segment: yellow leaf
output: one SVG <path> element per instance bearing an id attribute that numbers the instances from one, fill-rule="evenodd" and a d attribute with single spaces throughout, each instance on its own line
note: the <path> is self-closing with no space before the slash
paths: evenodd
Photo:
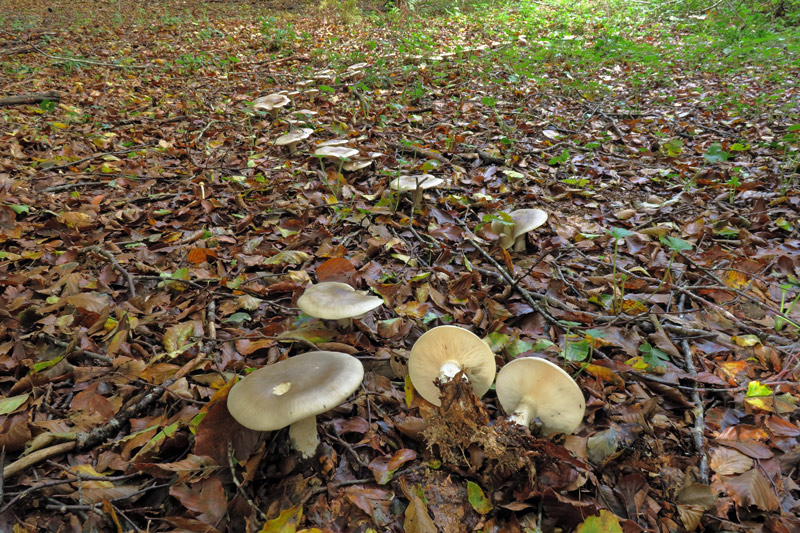
<path id="1" fill-rule="evenodd" d="M 731 340 L 741 347 L 751 347 L 761 343 L 760 339 L 756 335 L 748 334 L 749 335 L 736 336 L 732 336 Z"/>
<path id="2" fill-rule="evenodd" d="M 82 212 L 68 211 L 61 214 L 57 217 L 57 220 L 71 228 L 75 228 L 79 229 L 89 227 L 92 223 L 92 216 Z"/>

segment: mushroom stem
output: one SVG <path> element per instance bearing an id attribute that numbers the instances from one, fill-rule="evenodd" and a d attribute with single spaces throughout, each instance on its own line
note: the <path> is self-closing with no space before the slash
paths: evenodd
<path id="1" fill-rule="evenodd" d="M 305 459 L 314 456 L 320 441 L 317 430 L 316 420 L 316 416 L 312 416 L 307 418 L 299 420 L 289 426 L 289 434 L 293 448 Z"/>
<path id="2" fill-rule="evenodd" d="M 508 420 L 525 427 L 529 427 L 531 420 L 535 418 L 537 412 L 536 405 L 524 397 L 517 405 Z"/>
<path id="3" fill-rule="evenodd" d="M 460 365 L 455 361 L 445 361 L 440 368 L 439 379 L 444 382 L 451 381 L 462 369 L 461 365 Z M 466 374 L 464 374 L 464 379 L 468 381 Z"/>
<path id="4" fill-rule="evenodd" d="M 525 251 L 526 247 L 526 234 L 521 234 L 515 239 L 513 250 L 517 252 Z"/>
<path id="5" fill-rule="evenodd" d="M 296 153 L 299 142 L 299 141 L 298 142 L 290 143 L 287 146 L 291 154 Z"/>

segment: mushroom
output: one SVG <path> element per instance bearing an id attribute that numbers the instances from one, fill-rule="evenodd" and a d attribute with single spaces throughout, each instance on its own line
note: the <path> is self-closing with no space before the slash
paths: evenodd
<path id="1" fill-rule="evenodd" d="M 514 251 L 524 251 L 525 247 L 525 235 L 529 232 L 543 225 L 549 217 L 545 211 L 538 209 L 521 209 L 508 213 L 513 223 L 509 224 L 496 220 L 491 222 L 491 227 L 492 231 L 500 235 L 500 244 L 502 248 L 507 249 L 513 245 Z"/>
<path id="2" fill-rule="evenodd" d="M 469 381 L 476 395 L 481 398 L 489 389 L 494 379 L 496 371 L 494 354 L 486 343 L 468 330 L 455 326 L 438 326 L 421 335 L 412 348 L 408 362 L 409 376 L 414 387 L 424 399 L 436 405 L 440 405 L 439 391 L 434 382 L 437 378 L 441 381 L 450 381 L 458 372 L 463 371 L 465 379 Z"/>
<path id="3" fill-rule="evenodd" d="M 290 132 L 279 137 L 275 140 L 275 144 L 279 146 L 288 146 L 290 153 L 296 152 L 299 142 L 308 138 L 312 134 L 314 130 L 310 128 L 301 128 L 290 131 Z"/>
<path id="4" fill-rule="evenodd" d="M 228 395 L 227 406 L 230 413 L 237 422 L 250 429 L 258 431 L 273 431 L 288 426 L 292 446 L 304 459 L 313 456 L 320 441 L 316 426 L 316 415 L 323 413 L 345 401 L 350 394 L 358 388 L 362 381 L 364 372 L 361 362 L 348 354 L 328 351 L 312 351 L 258 369 L 233 386 Z"/>
<path id="5" fill-rule="evenodd" d="M 328 145 L 317 148 L 313 155 L 321 159 L 326 158 L 331 160 L 340 165 L 340 168 L 343 168 L 345 163 L 355 156 L 359 155 L 359 151 L 355 149 L 344 146 L 334 146 Z"/>
<path id="6" fill-rule="evenodd" d="M 352 318 L 360 316 L 383 304 L 383 298 L 372 296 L 356 290 L 346 283 L 334 282 L 322 282 L 309 286 L 297 300 L 298 307 L 305 313 L 313 317 L 331 320 L 342 320 L 347 319 L 348 324 Z"/>
<path id="7" fill-rule="evenodd" d="M 318 143 L 317 147 L 334 146 L 342 146 L 347 145 L 349 141 L 346 139 L 333 139 L 324 141 Z"/>
<path id="8" fill-rule="evenodd" d="M 254 102 L 253 108 L 258 111 L 264 111 L 270 113 L 271 118 L 276 119 L 279 109 L 287 105 L 292 101 L 285 95 L 276 93 L 257 98 Z"/>
<path id="9" fill-rule="evenodd" d="M 570 375 L 561 368 L 547 360 L 534 357 L 522 357 L 514 360 L 505 365 L 497 375 L 496 388 L 497 397 L 505 412 L 509 414 L 509 420 L 526 427 L 536 418 L 540 421 L 543 434 L 548 435 L 556 433 L 572 433 L 581 424 L 585 410 L 585 401 L 580 388 Z"/>
<path id="10" fill-rule="evenodd" d="M 445 182 L 441 179 L 428 174 L 422 174 L 424 175 L 411 176 L 403 175 L 396 178 L 390 182 L 390 188 L 399 192 L 403 192 L 414 191 L 418 189 L 422 189 L 435 188 Z"/>

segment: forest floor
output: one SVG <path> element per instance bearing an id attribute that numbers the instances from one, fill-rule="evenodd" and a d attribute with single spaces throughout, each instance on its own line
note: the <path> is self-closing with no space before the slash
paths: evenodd
<path id="1" fill-rule="evenodd" d="M 752 10 L 749 3 L 707 2 L 712 9 L 673 11 L 681 3 L 561 2 L 498 4 L 418 3 L 413 12 L 319 7 L 287 2 L 0 2 L 0 365 L 1 531 L 444 531 L 799 531 L 800 397 L 800 18 L 787 1 Z M 493 388 L 479 401 L 461 381 L 442 386 L 446 407 L 437 408 L 418 397 L 405 371 L 408 354 L 419 335 L 439 325 L 458 325 L 486 340 L 499 368 L 522 355 L 549 359 L 572 374 L 586 398 L 586 415 L 574 434 L 545 436 L 508 423 Z M 315 458 L 303 461 L 288 446 L 287 431 L 255 432 L 236 424 L 226 408 L 228 390 L 244 373 L 311 350 L 339 351 L 358 357 L 366 371 L 362 387 L 348 401 L 317 418 L 322 444 Z M 347 325 L 311 318 L 295 306 L 307 285 L 336 280 L 383 298 L 384 305 Z M 499 247 L 498 232 L 519 208 L 539 208 L 550 216 L 516 251 Z M 319 142 L 341 138 L 367 167 L 352 171 L 312 155 Z M 401 174 L 441 177 L 442 185 L 418 195 L 395 193 L 388 184 Z M 281 91 L 291 102 L 274 117 L 253 107 L 256 98 Z M 276 138 L 296 127 L 314 131 L 293 153 L 275 144 Z"/>

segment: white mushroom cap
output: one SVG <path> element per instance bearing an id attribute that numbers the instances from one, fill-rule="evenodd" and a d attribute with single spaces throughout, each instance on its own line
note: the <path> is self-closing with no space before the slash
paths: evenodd
<path id="1" fill-rule="evenodd" d="M 548 214 L 544 211 L 540 209 L 521 209 L 510 212 L 509 215 L 514 224 L 505 224 L 496 220 L 491 222 L 491 227 L 492 231 L 500 235 L 500 245 L 506 249 L 515 244 L 515 250 L 520 251 L 524 248 L 524 237 L 526 233 L 543 225 L 548 220 Z"/>
<path id="2" fill-rule="evenodd" d="M 292 101 L 285 95 L 276 93 L 257 98 L 254 102 L 253 108 L 256 110 L 269 112 L 273 117 L 277 116 L 278 109 L 285 106 Z"/>
<path id="3" fill-rule="evenodd" d="M 359 155 L 359 151 L 352 148 L 341 146 L 323 146 L 318 148 L 314 153 L 315 156 L 322 157 L 333 160 L 337 162 L 343 161 L 345 158 L 349 159 Z"/>
<path id="4" fill-rule="evenodd" d="M 436 405 L 440 405 L 440 392 L 434 383 L 435 379 L 446 380 L 452 379 L 459 371 L 463 371 L 477 397 L 482 397 L 490 388 L 495 376 L 496 368 L 494 355 L 490 347 L 476 335 L 465 329 L 455 326 L 440 326 L 432 329 L 421 336 L 412 347 L 408 362 L 409 375 L 414 387 L 424 399 Z"/>
<path id="5" fill-rule="evenodd" d="M 298 307 L 305 313 L 313 317 L 331 320 L 336 320 L 357 317 L 383 304 L 383 299 L 357 291 L 348 284 L 336 282 L 323 282 L 309 286 L 297 301 Z"/>
<path id="6" fill-rule="evenodd" d="M 349 141 L 346 139 L 333 139 L 329 140 L 323 141 L 318 144 L 319 147 L 330 146 L 342 146 L 347 145 Z"/>
<path id="7" fill-rule="evenodd" d="M 343 169 L 350 172 L 365 168 L 372 164 L 372 159 L 355 159 L 344 163 L 342 166 Z"/>
<path id="8" fill-rule="evenodd" d="M 509 419 L 528 428 L 532 420 L 537 419 L 541 422 L 543 433 L 547 435 L 558 433 L 572 433 L 581 424 L 585 410 L 585 401 L 581 389 L 568 373 L 556 365 L 544 359 L 532 357 L 526 357 L 513 360 L 504 366 L 497 375 L 496 388 L 497 396 L 504 410 L 510 415 Z"/>
<path id="9" fill-rule="evenodd" d="M 290 425 L 290 436 L 293 444 L 303 457 L 313 456 L 319 443 L 316 426 L 315 416 L 327 411 L 345 401 L 350 394 L 358 388 L 362 381 L 364 372 L 361 361 L 345 353 L 324 351 L 315 351 L 299 355 L 256 370 L 232 387 L 228 395 L 227 406 L 230 413 L 242 426 L 258 431 L 274 431 Z"/>
<path id="10" fill-rule="evenodd" d="M 441 179 L 428 174 L 422 174 L 424 175 L 410 176 L 403 175 L 396 178 L 390 182 L 390 188 L 397 191 L 402 192 L 414 191 L 418 188 L 422 189 L 435 188 L 445 182 Z"/>
<path id="11" fill-rule="evenodd" d="M 301 128 L 290 131 L 290 132 L 279 137 L 275 140 L 275 144 L 279 146 L 288 146 L 291 152 L 295 152 L 296 147 L 299 142 L 308 138 L 312 134 L 314 130 L 310 128 Z"/>

